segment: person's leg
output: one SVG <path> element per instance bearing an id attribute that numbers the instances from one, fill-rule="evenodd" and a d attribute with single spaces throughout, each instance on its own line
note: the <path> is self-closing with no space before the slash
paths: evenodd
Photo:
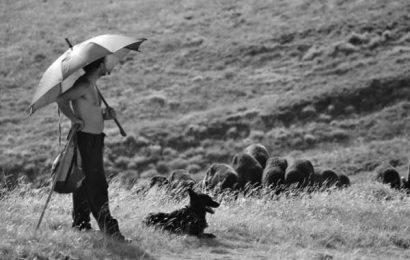
<path id="1" fill-rule="evenodd" d="M 108 196 L 108 186 L 103 167 L 103 150 L 104 134 L 98 135 L 89 134 L 80 132 L 78 136 L 80 151 L 83 161 L 82 160 L 83 169 L 85 172 L 85 178 L 83 182 L 88 203 L 90 207 L 91 211 L 99 226 L 101 231 L 116 238 L 124 239 L 120 232 L 117 220 L 112 217 L 109 209 Z"/>
<path id="2" fill-rule="evenodd" d="M 91 228 L 90 219 L 90 215 L 91 211 L 89 206 L 88 204 L 87 197 L 85 191 L 85 185 L 81 185 L 73 194 L 73 213 L 72 211 L 73 222 L 72 227 L 78 228 L 80 230 L 89 230 L 93 228 Z"/>

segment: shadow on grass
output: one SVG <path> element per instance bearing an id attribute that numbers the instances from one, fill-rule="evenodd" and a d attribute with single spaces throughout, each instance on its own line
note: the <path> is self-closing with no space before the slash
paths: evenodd
<path id="1" fill-rule="evenodd" d="M 223 249 L 234 249 L 236 245 L 234 245 L 227 240 L 223 238 L 217 238 L 219 237 L 213 238 L 197 238 L 193 236 L 188 238 L 191 238 L 187 240 L 184 240 L 191 246 L 199 248 L 200 247 L 206 247 L 213 248 L 218 249 L 216 248 Z"/>
<path id="2" fill-rule="evenodd" d="M 101 257 L 112 257 L 116 259 L 140 259 L 155 260 L 156 258 L 152 256 L 145 251 L 140 247 L 135 244 L 135 242 L 131 242 L 129 243 L 113 240 L 109 238 L 104 238 L 93 242 L 93 249 L 101 249 Z"/>

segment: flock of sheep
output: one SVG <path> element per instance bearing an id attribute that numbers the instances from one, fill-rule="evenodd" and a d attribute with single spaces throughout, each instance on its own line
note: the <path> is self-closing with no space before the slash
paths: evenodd
<path id="1" fill-rule="evenodd" d="M 252 144 L 247 147 L 241 152 L 234 155 L 231 164 L 221 163 L 213 163 L 207 170 L 203 179 L 197 183 L 187 170 L 175 170 L 167 177 L 159 175 L 152 177 L 149 184 L 149 188 L 156 186 L 161 186 L 176 187 L 182 185 L 186 187 L 198 187 L 220 191 L 229 190 L 233 191 L 246 190 L 262 187 L 274 190 L 279 192 L 293 188 L 298 188 L 298 189 L 310 187 L 320 188 L 339 187 L 346 187 L 350 185 L 350 181 L 349 177 L 343 174 L 337 174 L 334 170 L 330 169 L 314 168 L 311 162 L 307 159 L 295 159 L 290 162 L 284 157 L 271 156 L 265 146 L 261 144 Z"/>
<path id="2" fill-rule="evenodd" d="M 167 177 L 160 175 L 152 177 L 147 189 L 157 186 L 161 187 L 165 186 L 173 188 L 180 187 L 197 187 L 210 190 L 219 191 L 244 191 L 261 187 L 273 190 L 275 190 L 276 194 L 294 188 L 307 190 L 318 189 L 324 189 L 332 187 L 342 188 L 350 186 L 350 181 L 349 177 L 343 174 L 338 174 L 332 169 L 322 168 L 318 167 L 314 168 L 310 160 L 306 159 L 300 159 L 288 160 L 283 157 L 271 156 L 265 146 L 261 144 L 251 144 L 242 151 L 234 155 L 231 164 L 221 163 L 213 163 L 206 171 L 205 175 L 202 180 L 196 182 L 186 169 L 175 170 Z M 375 179 L 392 187 L 390 188 L 404 189 L 410 191 L 410 181 L 400 177 L 398 171 L 391 164 L 382 164 L 375 171 Z"/>

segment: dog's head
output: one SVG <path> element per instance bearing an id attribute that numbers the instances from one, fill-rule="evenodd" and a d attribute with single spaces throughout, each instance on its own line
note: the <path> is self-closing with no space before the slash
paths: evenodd
<path id="1" fill-rule="evenodd" d="M 211 197 L 205 194 L 201 193 L 197 193 L 191 189 L 187 189 L 190 199 L 190 207 L 197 210 L 207 212 L 214 214 L 214 210 L 211 208 L 218 208 L 220 204 L 212 199 Z"/>

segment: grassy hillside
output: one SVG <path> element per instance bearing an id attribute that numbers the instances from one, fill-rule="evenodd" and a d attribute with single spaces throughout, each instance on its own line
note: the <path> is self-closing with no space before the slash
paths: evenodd
<path id="1" fill-rule="evenodd" d="M 123 200 L 117 202 L 119 218 L 127 226 L 126 234 L 137 239 L 137 255 L 144 254 L 145 250 L 157 256 L 186 257 L 200 248 L 199 255 L 221 250 L 235 256 L 245 252 L 250 242 L 253 253 L 262 252 L 260 258 L 301 257 L 327 259 L 323 252 L 342 258 L 369 256 L 384 258 L 405 256 L 408 246 L 399 246 L 388 240 L 397 235 L 405 242 L 410 239 L 403 231 L 407 214 L 407 198 L 372 183 L 373 170 L 383 161 L 392 161 L 406 178 L 410 152 L 410 87 L 410 3 L 406 0 L 382 1 L 342 0 L 316 1 L 298 0 L 226 1 L 172 0 L 133 0 L 41 1 L 5 0 L 0 3 L 2 14 L 0 18 L 4 28 L 0 33 L 0 75 L 2 82 L 0 89 L 0 182 L 10 189 L 20 176 L 35 188 L 48 186 L 50 166 L 58 151 L 58 118 L 56 105 L 52 104 L 28 117 L 26 112 L 42 74 L 51 63 L 67 49 L 66 36 L 73 44 L 103 33 L 120 33 L 149 39 L 141 45 L 141 53 L 131 53 L 124 62 L 118 65 L 110 76 L 100 80 L 99 85 L 108 103 L 117 109 L 118 118 L 128 133 L 126 138 L 121 137 L 113 121 L 106 124 L 105 170 L 121 184 L 133 183 L 159 173 L 166 174 L 176 168 L 186 168 L 199 179 L 212 162 L 230 162 L 234 154 L 253 142 L 261 142 L 271 153 L 291 158 L 304 157 L 312 160 L 314 166 L 329 167 L 350 176 L 354 185 L 351 190 L 288 201 L 296 222 L 278 221 L 266 235 L 245 218 L 238 231 L 226 230 L 233 211 L 251 217 L 255 212 L 273 214 L 269 207 L 262 211 L 252 197 L 243 201 L 253 205 L 248 213 L 240 201 L 224 206 L 212 221 L 216 232 L 230 242 L 222 249 L 215 245 L 173 237 L 171 246 L 156 233 L 149 233 L 160 240 L 159 245 L 148 235 L 138 235 L 142 229 L 137 222 L 157 201 L 133 197 L 128 185 L 114 189 Z M 58 235 L 69 232 L 71 240 L 80 237 L 68 229 L 69 210 L 65 205 L 54 202 L 55 208 L 50 211 L 62 212 L 61 229 L 47 226 L 43 238 L 26 237 L 25 231 L 31 223 L 22 222 L 26 213 L 5 216 L 7 238 L 0 255 L 17 257 L 13 241 L 22 241 L 22 248 L 33 257 L 32 244 L 37 244 L 56 258 L 57 251 L 66 252 L 58 246 L 47 247 L 48 238 L 65 248 L 68 242 Z M 9 209 L 13 203 L 17 204 L 16 212 L 38 212 L 46 189 L 20 193 L 21 187 L 0 201 L 0 210 Z M 311 202 L 315 208 L 336 208 L 341 215 L 352 219 L 344 223 L 327 216 L 320 235 L 309 238 L 312 226 L 323 213 L 304 211 Z M 367 200 L 374 189 L 393 194 L 391 200 Z M 88 253 L 98 258 L 103 256 L 78 245 L 85 253 L 74 253 L 78 258 L 85 258 Z M 136 215 L 122 208 L 139 208 L 132 201 L 142 203 L 144 209 Z M 92 235 L 88 240 L 107 250 L 107 245 Z M 63 138 L 69 129 L 69 122 L 62 117 Z M 319 241 L 336 240 L 330 249 Z M 268 201 L 270 205 L 283 209 L 279 201 Z M 32 196 L 38 200 L 37 204 L 26 207 Z M 354 235 L 357 230 L 354 221 L 362 224 L 359 234 Z M 167 202 L 160 207 L 175 207 L 175 202 Z M 125 222 L 129 217 L 138 219 L 136 223 Z M 381 239 L 377 234 L 376 225 L 382 229 Z M 267 236 L 264 244 L 255 238 Z M 329 238 L 329 233 L 339 234 L 338 238 Z M 271 221 L 261 216 L 262 225 Z M 24 233 L 13 235 L 14 228 Z M 375 223 L 368 223 L 367 218 L 375 219 Z M 243 250 L 235 250 L 237 242 Z"/>
<path id="2" fill-rule="evenodd" d="M 142 53 L 134 53 L 109 76 L 101 81 L 100 85 L 109 103 L 117 108 L 120 120 L 129 134 L 127 139 L 120 137 L 114 123 L 107 123 L 108 144 L 106 166 L 108 172 L 114 175 L 131 168 L 137 176 L 155 168 L 156 164 L 163 163 L 170 169 L 196 164 L 195 169 L 202 169 L 214 161 L 229 161 L 233 154 L 252 142 L 261 141 L 273 152 L 285 155 L 297 150 L 310 157 L 312 148 L 327 151 L 340 151 L 383 141 L 379 146 L 388 145 L 376 158 L 368 157 L 363 159 L 372 161 L 396 159 L 402 164 L 407 162 L 408 149 L 391 146 L 389 140 L 407 137 L 409 77 L 406 61 L 410 58 L 409 5 L 406 1 L 394 1 L 386 4 L 382 1 L 367 3 L 363 1 L 259 1 L 256 5 L 242 1 L 90 1 L 80 4 L 61 1 L 30 3 L 23 1 L 7 1 L 2 4 L 5 28 L 2 32 L 2 63 L 0 69 L 3 79 L 0 116 L 1 128 L 1 167 L 7 175 L 25 174 L 32 178 L 48 171 L 51 160 L 58 151 L 58 117 L 54 103 L 29 118 L 25 112 L 43 72 L 67 47 L 63 38 L 67 37 L 74 43 L 102 33 L 118 33 L 149 38 L 141 47 Z M 161 154 L 152 158 L 152 147 L 160 149 Z M 334 161 L 331 166 L 343 170 L 342 162 Z M 70 123 L 63 119 L 63 129 L 66 133 Z M 390 149 L 401 149 L 392 159 Z M 312 158 L 320 162 L 320 155 Z"/>

